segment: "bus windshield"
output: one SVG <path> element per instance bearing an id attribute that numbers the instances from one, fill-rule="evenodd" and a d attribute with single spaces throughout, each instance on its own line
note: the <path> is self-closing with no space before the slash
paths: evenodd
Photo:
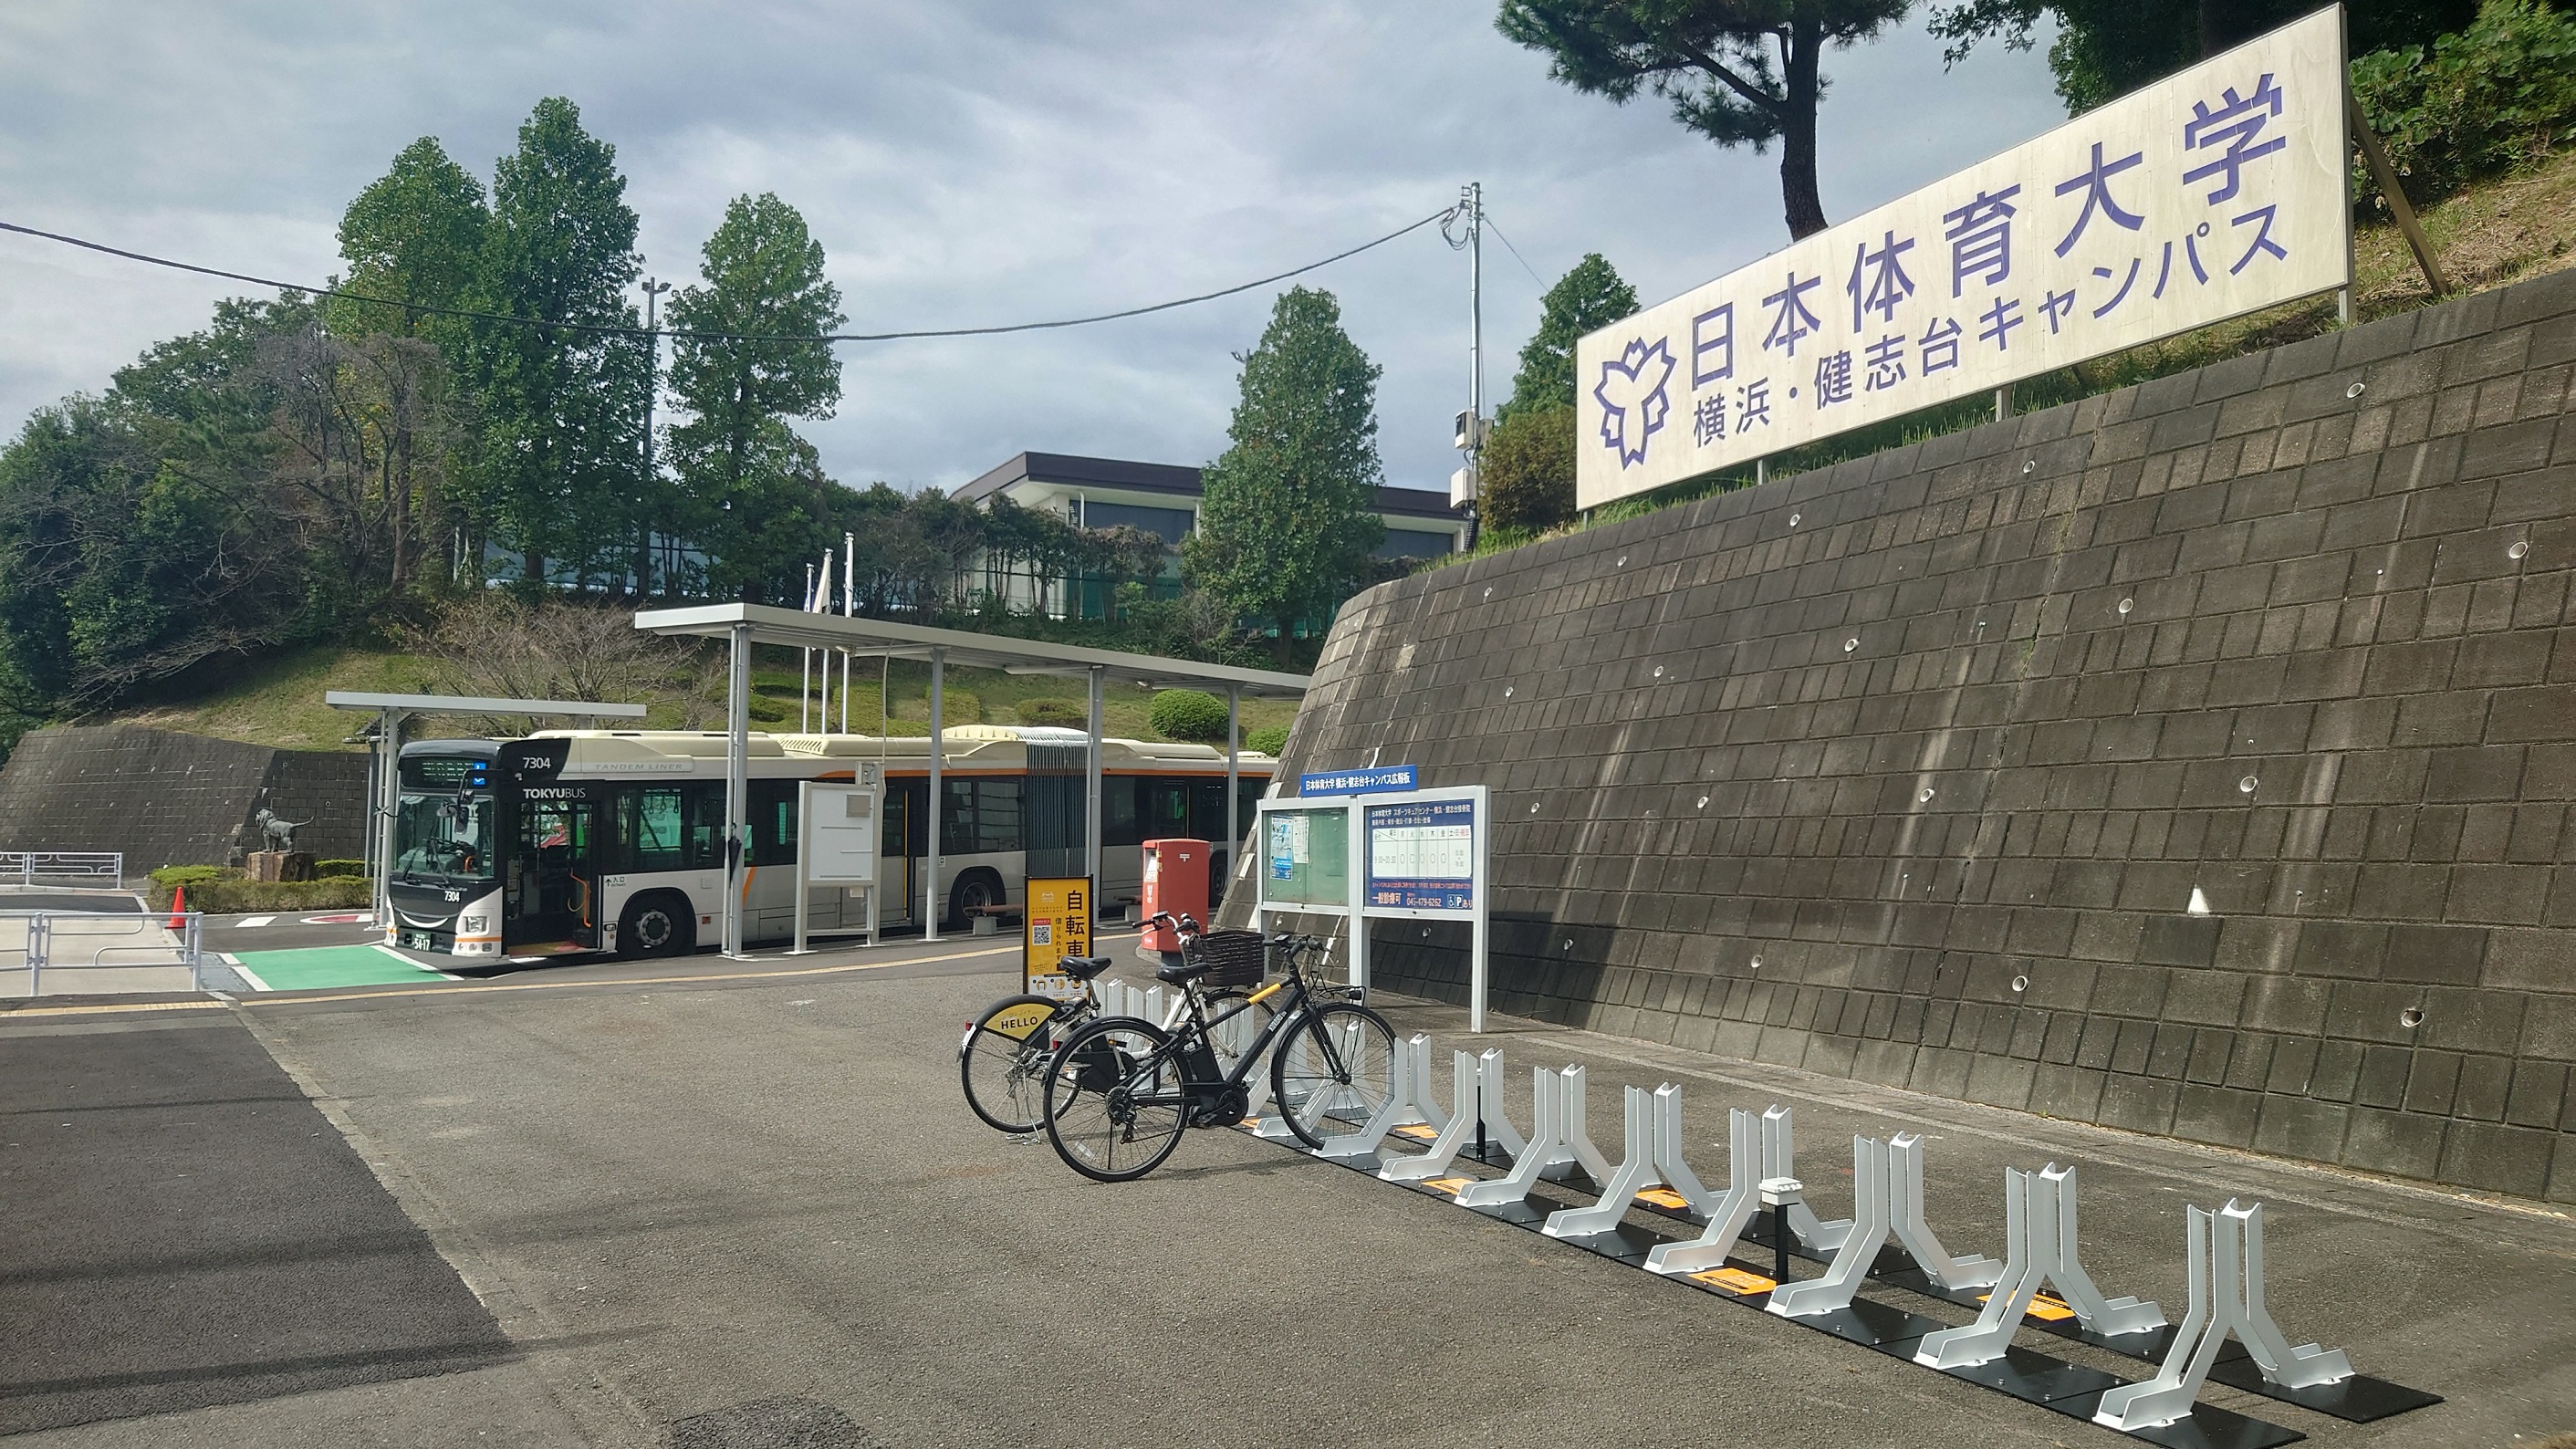
<path id="1" fill-rule="evenodd" d="M 492 845 L 494 802 L 488 794 L 402 791 L 399 798 L 393 871 L 395 875 L 482 879 L 493 876 Z"/>

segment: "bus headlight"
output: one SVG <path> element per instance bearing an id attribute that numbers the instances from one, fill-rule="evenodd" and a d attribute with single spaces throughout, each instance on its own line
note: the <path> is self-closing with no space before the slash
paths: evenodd
<path id="1" fill-rule="evenodd" d="M 489 918 L 485 916 L 468 915 L 460 917 L 458 928 L 458 934 L 480 934 L 488 929 Z"/>

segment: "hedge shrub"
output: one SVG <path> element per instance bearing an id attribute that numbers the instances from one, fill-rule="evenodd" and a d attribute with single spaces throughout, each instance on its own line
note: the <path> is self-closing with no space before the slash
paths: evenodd
<path id="1" fill-rule="evenodd" d="M 186 910 L 214 914 L 251 912 L 323 910 L 368 907 L 372 902 L 372 881 L 365 876 L 334 876 L 314 881 L 280 883 L 256 882 L 230 875 L 162 882 L 163 871 L 156 871 L 148 897 L 156 910 L 171 910 L 176 887 L 186 888 Z M 178 872 L 216 869 L 212 867 L 177 867 Z"/>
<path id="2" fill-rule="evenodd" d="M 2414 201 L 2429 201 L 2478 179 L 2530 166 L 2576 139 L 2576 18 L 2531 0 L 2488 0 L 2469 28 L 2438 38 L 2429 56 L 2421 45 L 2363 55 L 2350 64 L 2354 94 Z M 2378 199 L 2365 170 L 2355 162 L 2356 194 Z"/>
<path id="3" fill-rule="evenodd" d="M 1167 738 L 1180 741 L 1205 743 L 1225 741 L 1229 715 L 1225 703 L 1202 691 L 1177 689 L 1162 691 L 1156 695 L 1149 710 L 1152 728 Z"/>
<path id="4" fill-rule="evenodd" d="M 1072 728 L 1088 728 L 1088 709 L 1085 703 L 1059 698 L 1037 698 L 1023 701 L 1016 707 L 1016 712 L 1023 725 Z"/>
<path id="5" fill-rule="evenodd" d="M 1245 749 L 1276 757 L 1284 748 L 1289 732 L 1287 726 L 1277 726 L 1249 731 L 1244 738 Z"/>

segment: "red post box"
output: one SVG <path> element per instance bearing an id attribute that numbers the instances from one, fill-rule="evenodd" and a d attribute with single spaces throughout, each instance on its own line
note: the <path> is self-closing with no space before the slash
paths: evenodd
<path id="1" fill-rule="evenodd" d="M 1212 843 L 1198 839 L 1169 838 L 1143 841 L 1141 912 L 1149 921 L 1139 945 L 1142 952 L 1178 953 L 1182 947 L 1176 929 L 1151 923 L 1151 916 L 1167 912 L 1176 919 L 1186 915 L 1204 927 L 1208 926 Z"/>

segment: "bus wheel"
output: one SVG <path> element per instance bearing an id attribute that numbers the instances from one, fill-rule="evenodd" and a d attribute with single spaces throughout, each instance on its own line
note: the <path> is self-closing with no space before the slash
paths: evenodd
<path id="1" fill-rule="evenodd" d="M 953 883 L 949 908 L 949 927 L 962 929 L 971 926 L 973 909 L 1006 904 L 1006 891 L 1000 877 L 989 869 L 979 869 L 966 871 Z"/>
<path id="2" fill-rule="evenodd" d="M 693 942 L 694 917 L 683 899 L 665 892 L 642 896 L 629 904 L 621 919 L 618 936 L 618 955 L 629 958 L 663 956 L 686 950 Z"/>

